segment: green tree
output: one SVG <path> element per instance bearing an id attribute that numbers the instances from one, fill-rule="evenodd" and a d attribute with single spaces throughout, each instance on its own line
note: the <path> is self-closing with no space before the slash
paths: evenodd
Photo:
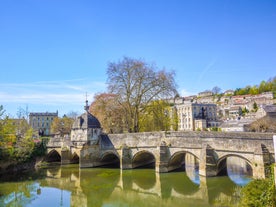
<path id="1" fill-rule="evenodd" d="M 24 137 L 19 139 L 16 144 L 16 147 L 14 151 L 14 155 L 13 155 L 15 160 L 19 162 L 24 162 L 29 160 L 33 157 L 32 156 L 34 149 L 35 145 L 34 141 L 32 137 L 33 137 L 33 130 L 31 129 L 29 129 L 26 133 Z"/>
<path id="2" fill-rule="evenodd" d="M 4 118 L 6 119 L 0 120 L 1 124 L 0 131 L 0 141 L 1 157 L 7 159 L 11 159 L 13 156 L 16 140 L 16 129 L 11 119 L 9 119 L 9 117 Z"/>
<path id="3" fill-rule="evenodd" d="M 61 135 L 70 134 L 71 132 L 71 128 L 74 121 L 75 120 L 66 116 L 61 117 L 63 118 L 56 117 L 54 118 L 52 123 L 51 126 L 51 133 L 55 134 L 59 133 Z"/>
<path id="4" fill-rule="evenodd" d="M 269 81 L 270 86 L 272 93 L 273 91 L 274 98 L 276 98 L 276 75 L 274 78 L 270 78 Z"/>
<path id="5" fill-rule="evenodd" d="M 172 118 L 171 117 L 170 105 L 166 101 L 160 100 L 150 102 L 142 114 L 141 114 L 139 122 L 140 127 L 140 131 L 165 131 L 170 130 Z"/>
<path id="6" fill-rule="evenodd" d="M 237 88 L 234 93 L 234 95 L 244 95 L 248 94 L 248 93 L 250 89 L 248 85 L 246 88 Z"/>
<path id="7" fill-rule="evenodd" d="M 176 85 L 173 72 L 167 72 L 163 69 L 164 70 L 159 70 L 155 65 L 151 65 L 141 60 L 134 59 L 126 57 L 123 60 L 116 63 L 109 63 L 107 71 L 108 79 L 107 83 L 108 85 L 109 92 L 118 95 L 118 101 L 122 107 L 124 111 L 126 118 L 127 127 L 129 132 L 138 132 L 140 129 L 139 122 L 141 114 L 149 104 L 151 102 L 154 100 L 164 99 L 170 97 L 174 97 L 177 93 L 176 89 Z"/>
<path id="8" fill-rule="evenodd" d="M 259 94 L 265 92 L 270 92 L 270 91 L 276 94 L 276 77 L 272 77 L 274 78 L 271 78 L 267 81 L 260 81 L 262 82 L 258 85 L 252 86 L 247 86 L 243 88 L 237 88 L 234 93 L 234 95 L 245 95 L 249 94 L 254 95 Z"/>
<path id="9" fill-rule="evenodd" d="M 258 108 L 258 106 L 256 102 L 254 102 L 253 105 L 253 111 L 256 112 L 257 112 Z"/>
<path id="10" fill-rule="evenodd" d="M 249 114 L 249 110 L 245 107 L 243 108 L 242 109 L 242 116 L 245 116 L 248 112 Z"/>
<path id="11" fill-rule="evenodd" d="M 172 128 L 174 131 L 178 131 L 178 123 L 179 119 L 178 118 L 177 110 L 174 106 L 173 108 L 171 108 L 172 119 L 171 126 L 172 124 Z"/>
<path id="12" fill-rule="evenodd" d="M 266 81 L 262 81 L 259 86 L 259 89 L 260 93 L 265 92 L 269 90 L 268 87 L 268 85 Z"/>
<path id="13" fill-rule="evenodd" d="M 255 86 L 251 87 L 248 93 L 252 95 L 254 95 L 259 94 L 259 90 L 258 86 Z"/>

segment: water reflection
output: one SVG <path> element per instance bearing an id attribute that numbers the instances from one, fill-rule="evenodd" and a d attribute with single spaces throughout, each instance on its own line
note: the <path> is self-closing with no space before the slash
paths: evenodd
<path id="1" fill-rule="evenodd" d="M 190 154 L 186 154 L 185 159 L 185 170 L 187 175 L 191 181 L 198 185 L 200 184 L 199 169 L 199 163 L 198 159 L 194 156 Z"/>
<path id="2" fill-rule="evenodd" d="M 239 157 L 228 157 L 226 161 L 227 169 L 227 173 L 229 177 L 232 181 L 238 185 L 243 186 L 250 182 L 252 175 L 252 170 L 251 166 L 247 163 L 247 161 Z"/>
<path id="3" fill-rule="evenodd" d="M 187 173 L 183 172 L 176 172 L 161 174 L 155 173 L 154 169 L 144 169 L 128 170 L 95 168 L 91 169 L 80 169 L 76 166 L 72 166 L 64 167 L 55 167 L 47 169 L 42 169 L 16 181 L 8 182 L 3 180 L 0 184 L 0 206 L 90 206 L 153 206 L 229 206 L 238 202 L 238 198 L 239 186 L 235 185 L 228 177 L 204 178 L 198 176 L 197 168 L 192 169 L 189 165 L 186 166 Z"/>

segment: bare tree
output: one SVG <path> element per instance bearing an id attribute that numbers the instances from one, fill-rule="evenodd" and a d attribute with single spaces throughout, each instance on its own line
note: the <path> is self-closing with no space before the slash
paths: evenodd
<path id="1" fill-rule="evenodd" d="M 266 116 L 255 121 L 249 125 L 249 130 L 255 132 L 276 132 L 276 118 L 273 118 Z"/>
<path id="2" fill-rule="evenodd" d="M 150 65 L 143 61 L 126 57 L 125 56 L 123 60 L 116 63 L 109 63 L 107 72 L 108 78 L 108 88 L 110 92 L 118 95 L 119 99 L 118 100 L 124 110 L 125 118 L 128 124 L 128 130 L 130 131 L 139 132 L 139 120 L 140 114 L 152 100 L 164 99 L 170 97 L 174 97 L 177 93 L 176 88 L 176 84 L 174 78 L 174 72 L 167 72 L 163 69 L 164 70 L 160 70 L 154 65 Z"/>
<path id="3" fill-rule="evenodd" d="M 215 94 L 216 95 L 220 93 L 221 92 L 221 88 L 217 87 L 219 86 L 214 86 L 216 87 L 213 87 L 212 91 L 214 95 Z"/>

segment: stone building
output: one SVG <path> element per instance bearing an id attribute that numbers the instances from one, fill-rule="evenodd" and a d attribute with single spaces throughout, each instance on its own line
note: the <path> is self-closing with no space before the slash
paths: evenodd
<path id="1" fill-rule="evenodd" d="M 29 122 L 30 126 L 34 129 L 34 132 L 36 132 L 41 136 L 46 136 L 50 135 L 50 130 L 51 124 L 56 116 L 57 118 L 58 116 L 58 111 L 54 113 L 47 112 L 43 113 L 30 113 L 29 116 Z"/>
<path id="2" fill-rule="evenodd" d="M 224 92 L 224 96 L 230 96 L 234 95 L 234 90 L 227 90 Z"/>
<path id="3" fill-rule="evenodd" d="M 261 118 L 266 116 L 271 118 L 275 118 L 276 120 L 276 105 L 261 105 L 257 112 L 256 113 L 256 118 Z"/>
<path id="4" fill-rule="evenodd" d="M 204 97 L 209 96 L 213 96 L 213 92 L 208 90 L 201 92 L 198 93 L 198 97 Z"/>
<path id="5" fill-rule="evenodd" d="M 177 110 L 178 118 L 178 130 L 184 130 L 191 131 L 198 130 L 198 129 L 202 130 L 209 127 L 217 127 L 219 126 L 219 122 L 217 120 L 217 108 L 216 104 L 212 104 L 194 103 L 191 102 L 189 103 L 176 104 L 175 106 Z"/>
<path id="6" fill-rule="evenodd" d="M 232 106 L 231 108 L 230 106 L 229 113 L 229 117 L 233 118 L 238 117 L 242 115 L 242 110 L 241 106 Z"/>
<path id="7" fill-rule="evenodd" d="M 89 112 L 88 101 L 86 101 L 85 112 L 83 114 L 76 118 L 73 124 L 71 131 L 71 142 L 76 146 L 81 146 L 89 142 L 89 144 L 94 145 L 92 144 L 97 144 L 99 138 L 102 134 L 102 130 L 101 125 L 98 119 Z"/>
<path id="8" fill-rule="evenodd" d="M 225 121 L 219 126 L 223 132 L 242 132 L 246 131 L 246 127 L 254 121 L 254 119 L 245 119 L 243 118 L 241 119 L 227 120 Z"/>

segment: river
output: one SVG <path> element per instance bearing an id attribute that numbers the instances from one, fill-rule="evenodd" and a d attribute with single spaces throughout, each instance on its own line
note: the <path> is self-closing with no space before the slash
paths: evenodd
<path id="1" fill-rule="evenodd" d="M 105 168 L 91 168 L 79 169 L 78 165 L 68 165 L 66 166 L 53 166 L 14 176 L 6 176 L 1 178 L 0 185 L 0 206 L 15 207 L 13 206 L 32 207 L 38 207 L 49 206 L 54 207 L 58 206 L 95 207 L 125 207 L 129 206 L 134 207 L 153 207 L 160 206 L 173 207 L 198 206 L 202 207 L 225 206 L 238 206 L 241 186 L 246 184 L 250 179 L 230 171 L 231 176 L 224 176 L 208 178 L 200 177 L 195 169 L 183 171 L 173 172 L 161 174 L 155 173 L 154 169 L 141 169 L 125 170 Z"/>

